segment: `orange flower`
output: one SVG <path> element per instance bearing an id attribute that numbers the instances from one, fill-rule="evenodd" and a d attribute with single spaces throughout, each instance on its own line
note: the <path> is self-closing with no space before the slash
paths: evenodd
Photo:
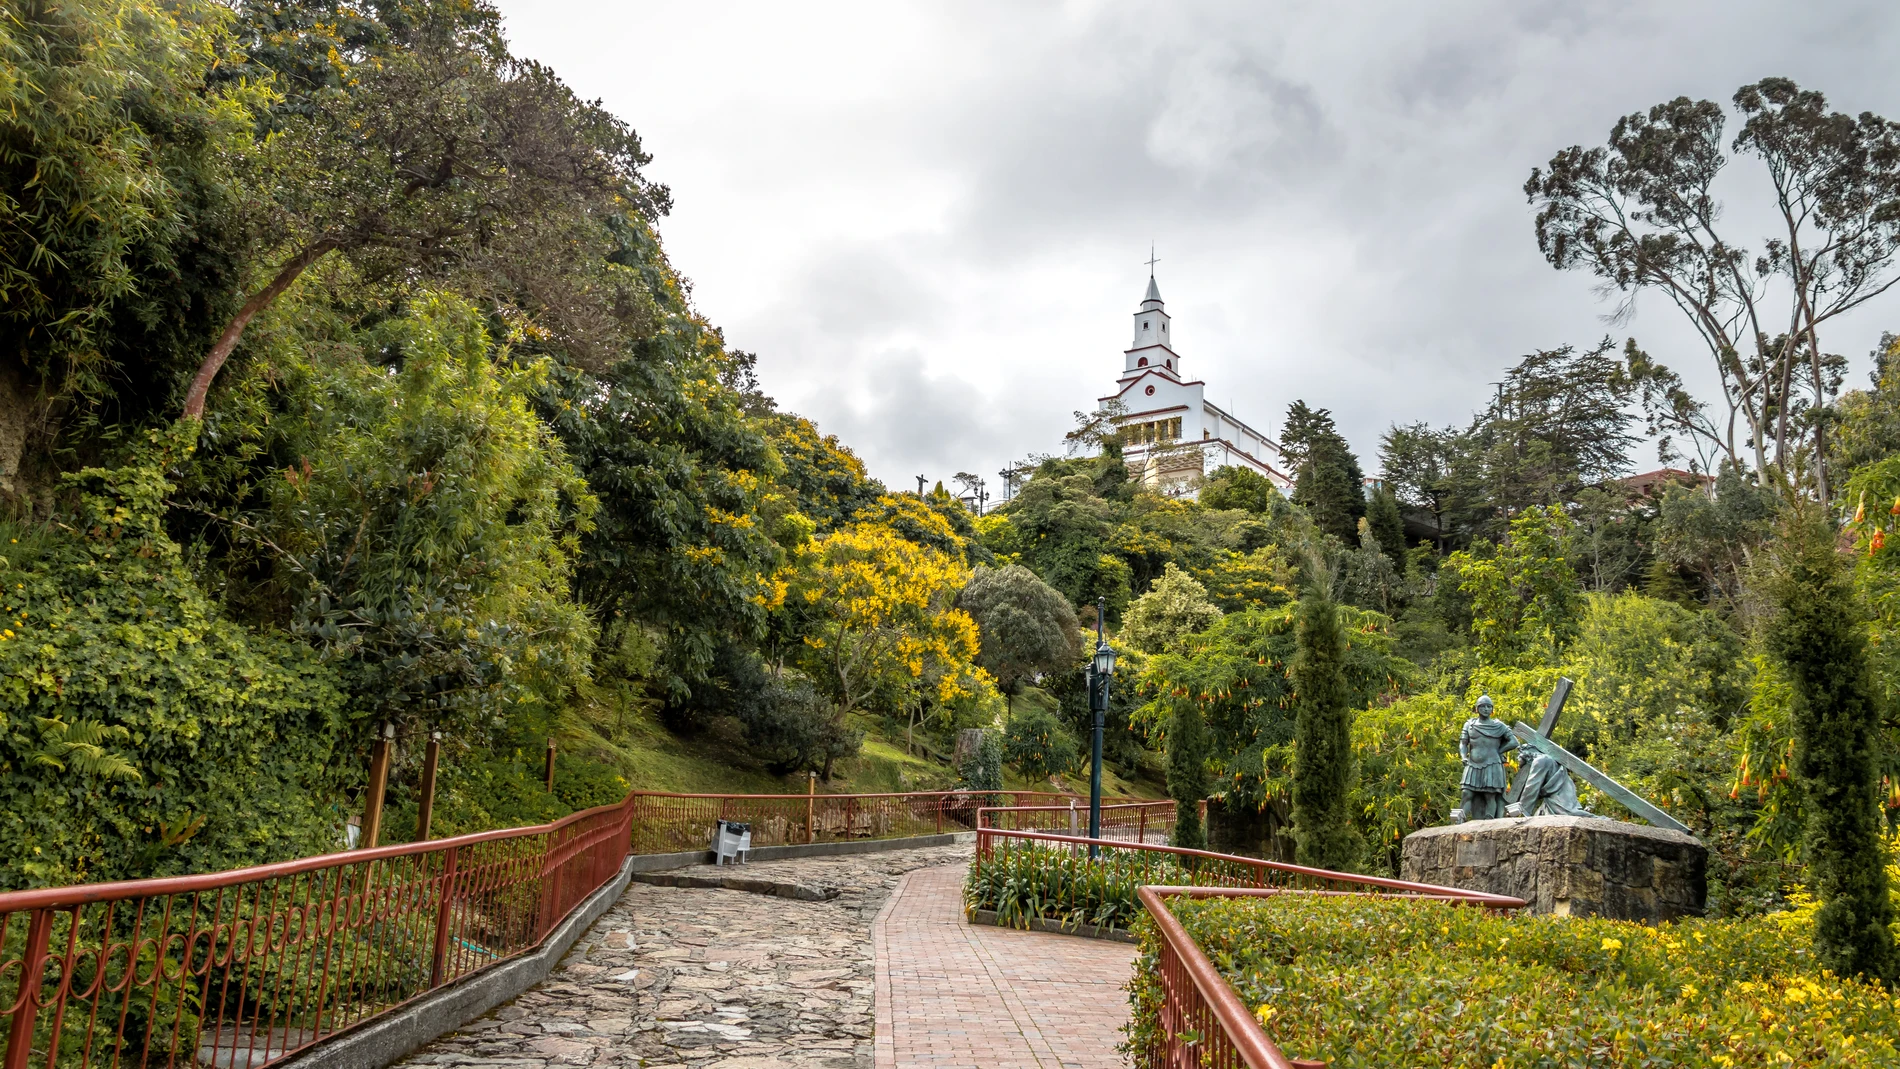
<path id="1" fill-rule="evenodd" d="M 1893 506 L 1890 510 L 1890 514 L 1900 516 L 1900 496 L 1897 496 Z"/>
<path id="2" fill-rule="evenodd" d="M 1863 490 L 1852 521 L 1856 526 L 1864 521 L 1865 513 L 1865 493 Z"/>
<path id="3" fill-rule="evenodd" d="M 1884 530 L 1876 529 L 1873 533 L 1869 545 L 1869 556 L 1885 547 L 1885 534 Z"/>

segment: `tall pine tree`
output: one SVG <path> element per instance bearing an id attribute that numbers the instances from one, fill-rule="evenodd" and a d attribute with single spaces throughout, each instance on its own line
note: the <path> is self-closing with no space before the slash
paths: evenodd
<path id="1" fill-rule="evenodd" d="M 1292 792 L 1292 817 L 1297 862 L 1304 865 L 1344 872 L 1356 864 L 1359 853 L 1352 830 L 1348 802 L 1352 776 L 1352 756 L 1350 740 L 1351 705 L 1344 667 L 1346 644 L 1335 603 L 1320 588 L 1309 592 L 1301 601 L 1296 632 L 1296 652 L 1292 668 L 1296 704 L 1295 747 Z"/>
<path id="2" fill-rule="evenodd" d="M 1357 523 L 1366 513 L 1363 470 L 1344 437 L 1339 434 L 1328 409 L 1313 409 L 1297 399 L 1290 407 L 1281 434 L 1283 453 L 1296 472 L 1293 500 L 1307 509 L 1314 523 L 1325 533 L 1333 534 L 1349 545 L 1357 544 Z"/>
<path id="3" fill-rule="evenodd" d="M 1822 964 L 1843 976 L 1861 975 L 1890 981 L 1896 977 L 1894 948 L 1889 928 L 1893 918 L 1886 877 L 1874 749 L 1880 714 L 1859 606 L 1831 524 L 1812 506 L 1797 504 L 1774 540 L 1767 587 L 1774 610 L 1767 631 L 1768 647 L 1784 668 L 1794 691 L 1795 772 L 1807 796 L 1806 854 L 1822 905 L 1815 919 L 1815 947 Z"/>

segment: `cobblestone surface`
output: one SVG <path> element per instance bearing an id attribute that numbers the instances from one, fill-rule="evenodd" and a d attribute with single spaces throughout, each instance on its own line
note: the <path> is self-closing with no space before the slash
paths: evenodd
<path id="1" fill-rule="evenodd" d="M 423 1049 L 401 1065 L 470 1067 L 474 1069 L 556 1069 L 569 1066 L 717 1069 L 870 1069 L 872 1063 L 874 966 L 871 924 L 904 872 L 968 861 L 972 848 L 965 846 L 759 863 L 739 868 L 742 873 L 838 890 L 838 896 L 824 901 L 800 901 L 726 889 L 662 887 L 635 883 L 575 946 L 550 978 L 504 1007 Z M 711 872 L 710 866 L 698 866 L 680 873 Z"/>

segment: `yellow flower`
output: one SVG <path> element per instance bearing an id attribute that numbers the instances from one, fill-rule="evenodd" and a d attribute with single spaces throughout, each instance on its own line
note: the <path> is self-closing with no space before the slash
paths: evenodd
<path id="1" fill-rule="evenodd" d="M 1602 941 L 1601 948 L 1604 950 L 1613 952 L 1622 949 L 1623 945 L 1620 939 L 1610 938 L 1606 938 Z"/>
<path id="2" fill-rule="evenodd" d="M 1683 984 L 1681 990 L 1681 994 L 1684 999 L 1691 999 L 1696 998 L 1699 994 L 1699 989 L 1693 984 Z"/>
<path id="3" fill-rule="evenodd" d="M 1254 1013 L 1263 1026 L 1265 1025 L 1273 1015 L 1274 1011 L 1272 1006 L 1263 1003 L 1255 1009 Z"/>

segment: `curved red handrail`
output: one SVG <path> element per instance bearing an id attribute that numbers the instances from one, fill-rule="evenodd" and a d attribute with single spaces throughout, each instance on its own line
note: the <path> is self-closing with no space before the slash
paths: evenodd
<path id="1" fill-rule="evenodd" d="M 1506 909 L 1520 908 L 1528 904 L 1520 898 L 1353 873 L 1345 873 L 1280 862 L 1181 847 L 1113 840 L 1093 840 L 1083 837 L 1037 832 L 978 828 L 979 854 L 984 839 L 997 837 L 1044 841 L 1083 846 L 1093 845 L 1124 851 L 1140 851 L 1208 859 L 1310 878 L 1378 887 L 1399 892 L 1445 897 Z"/>

